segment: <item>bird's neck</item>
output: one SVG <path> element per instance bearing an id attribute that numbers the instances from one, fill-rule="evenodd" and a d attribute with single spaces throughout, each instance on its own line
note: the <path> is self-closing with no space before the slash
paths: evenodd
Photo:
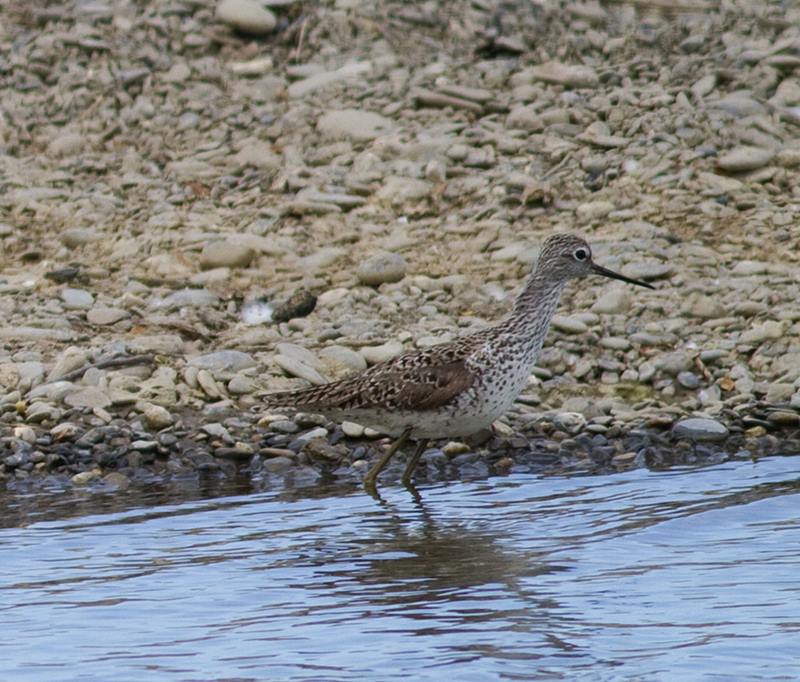
<path id="1" fill-rule="evenodd" d="M 510 333 L 524 337 L 527 343 L 534 347 L 536 353 L 540 350 L 566 282 L 560 279 L 552 279 L 534 271 L 528 279 L 525 286 L 516 299 L 511 313 L 504 323 Z"/>

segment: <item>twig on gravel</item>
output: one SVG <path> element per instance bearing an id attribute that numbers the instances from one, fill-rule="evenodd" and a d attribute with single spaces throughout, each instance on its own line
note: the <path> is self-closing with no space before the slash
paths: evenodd
<path id="1" fill-rule="evenodd" d="M 300 32 L 297 45 L 294 51 L 292 58 L 293 63 L 299 61 L 305 37 L 307 24 L 307 18 L 303 18 L 300 28 Z"/>

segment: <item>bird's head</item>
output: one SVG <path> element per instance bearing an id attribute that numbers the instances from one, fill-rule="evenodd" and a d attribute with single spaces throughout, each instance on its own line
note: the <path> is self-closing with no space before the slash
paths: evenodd
<path id="1" fill-rule="evenodd" d="M 608 269 L 593 262 L 591 248 L 587 242 L 580 237 L 569 234 L 556 234 L 551 236 L 544 242 L 537 265 L 537 272 L 550 279 L 565 279 L 581 278 L 591 275 L 598 275 L 623 281 L 635 285 L 653 289 L 652 285 L 642 281 L 627 277 Z"/>

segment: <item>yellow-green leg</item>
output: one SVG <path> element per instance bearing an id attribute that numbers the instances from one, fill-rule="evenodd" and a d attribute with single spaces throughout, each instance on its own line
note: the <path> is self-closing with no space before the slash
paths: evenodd
<path id="1" fill-rule="evenodd" d="M 419 442 L 415 451 L 407 464 L 402 477 L 402 481 L 406 486 L 410 485 L 419 460 L 429 444 L 429 439 L 424 439 Z"/>
<path id="2" fill-rule="evenodd" d="M 364 479 L 364 487 L 369 493 L 374 493 L 376 489 L 376 481 L 379 474 L 385 467 L 395 453 L 408 439 L 411 429 L 407 428 L 400 436 L 386 451 L 374 465 L 369 470 Z"/>

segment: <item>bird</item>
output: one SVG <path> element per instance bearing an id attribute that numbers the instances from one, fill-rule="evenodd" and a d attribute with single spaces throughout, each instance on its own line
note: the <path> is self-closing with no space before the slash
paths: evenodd
<path id="1" fill-rule="evenodd" d="M 410 439 L 418 443 L 404 470 L 402 482 L 409 487 L 420 458 L 432 439 L 467 437 L 489 427 L 510 408 L 527 383 L 540 351 L 563 290 L 570 280 L 597 275 L 652 289 L 649 283 L 622 275 L 593 262 L 591 246 L 578 235 L 559 233 L 545 239 L 536 263 L 507 316 L 495 324 L 444 343 L 404 353 L 336 381 L 308 388 L 265 395 L 265 407 L 298 410 L 322 415 L 334 421 L 351 420 L 395 439 L 364 476 L 364 488 L 375 495 L 378 476 L 398 450 Z"/>

